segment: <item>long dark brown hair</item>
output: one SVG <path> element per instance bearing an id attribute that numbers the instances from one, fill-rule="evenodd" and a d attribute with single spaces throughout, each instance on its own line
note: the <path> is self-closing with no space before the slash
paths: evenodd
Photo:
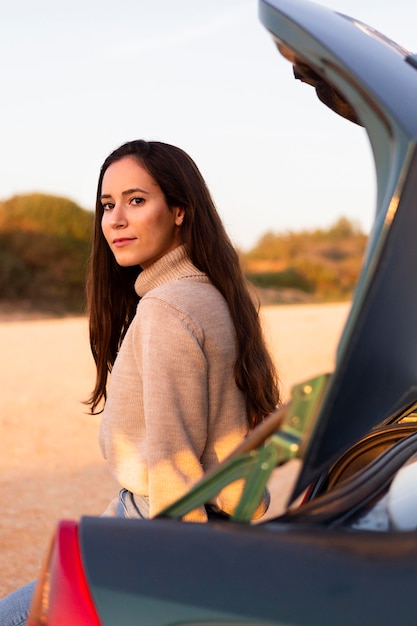
<path id="1" fill-rule="evenodd" d="M 111 164 L 127 156 L 132 156 L 151 175 L 161 188 L 169 208 L 180 207 L 186 209 L 181 229 L 182 240 L 194 265 L 206 274 L 227 302 L 237 337 L 237 357 L 234 374 L 237 385 L 245 395 L 250 426 L 254 427 L 280 403 L 277 377 L 271 358 L 265 346 L 257 308 L 250 294 L 240 265 L 238 256 L 224 228 L 203 178 L 195 163 L 183 150 L 168 144 L 152 141 L 137 140 L 125 144 L 111 153 L 102 166 L 98 183 L 93 241 L 87 285 L 87 296 L 89 315 L 90 343 L 97 370 L 96 383 L 88 403 L 93 413 L 101 401 L 106 399 L 106 384 L 122 340 L 135 314 L 139 298 L 134 290 L 134 282 L 141 270 L 139 266 L 125 268 L 117 264 L 101 230 L 103 210 L 101 199 L 102 180 L 105 172 Z"/>

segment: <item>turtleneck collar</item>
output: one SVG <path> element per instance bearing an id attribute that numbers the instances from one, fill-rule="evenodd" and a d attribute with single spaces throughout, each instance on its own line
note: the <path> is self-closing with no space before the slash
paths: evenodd
<path id="1" fill-rule="evenodd" d="M 209 282 L 208 276 L 194 266 L 187 253 L 185 246 L 181 245 L 165 255 L 140 273 L 135 283 L 135 291 L 141 298 L 152 289 L 175 280 L 188 277 L 193 277 L 200 281 Z"/>

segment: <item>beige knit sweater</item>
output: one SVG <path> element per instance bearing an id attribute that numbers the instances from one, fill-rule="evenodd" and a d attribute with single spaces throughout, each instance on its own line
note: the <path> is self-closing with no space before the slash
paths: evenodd
<path id="1" fill-rule="evenodd" d="M 119 484 L 135 494 L 149 496 L 151 517 L 182 495 L 209 470 L 225 457 L 247 434 L 248 428 L 244 396 L 236 386 L 233 373 L 236 356 L 236 343 L 234 329 L 225 300 L 205 275 L 191 263 L 184 246 L 180 246 L 142 272 L 136 281 L 135 288 L 141 299 L 135 316 L 126 335 L 113 368 L 100 429 L 100 446 L 112 473 Z M 224 511 L 232 512 L 240 495 L 242 484 L 236 483 L 224 489 L 214 503 Z M 187 515 L 187 521 L 206 521 L 205 509 L 201 508 Z"/>

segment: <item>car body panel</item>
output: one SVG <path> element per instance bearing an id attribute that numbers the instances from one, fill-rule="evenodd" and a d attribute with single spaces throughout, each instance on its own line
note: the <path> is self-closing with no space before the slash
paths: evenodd
<path id="1" fill-rule="evenodd" d="M 387 542 L 385 533 L 330 531 L 326 529 L 294 528 L 272 523 L 254 526 L 225 522 L 194 524 L 171 520 L 154 520 L 144 521 L 83 518 L 80 527 L 80 539 L 87 575 L 103 626 L 142 624 L 149 626 L 163 626 L 183 624 L 305 624 L 324 626 L 363 624 L 414 624 L 417 606 L 416 585 L 417 533 L 396 533 Z M 117 545 L 117 551 L 109 551 L 109 545 Z"/>

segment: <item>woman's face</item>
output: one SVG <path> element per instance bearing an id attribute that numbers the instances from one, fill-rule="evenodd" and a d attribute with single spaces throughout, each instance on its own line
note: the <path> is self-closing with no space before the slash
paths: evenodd
<path id="1" fill-rule="evenodd" d="M 101 225 L 104 236 L 118 264 L 124 267 L 139 265 L 144 269 L 181 244 L 180 229 L 184 216 L 184 208 L 175 207 L 170 211 L 163 193 L 158 184 L 144 168 L 140 166 L 134 157 L 127 156 L 110 165 L 105 172 L 102 183 L 101 200 L 104 209 Z"/>

